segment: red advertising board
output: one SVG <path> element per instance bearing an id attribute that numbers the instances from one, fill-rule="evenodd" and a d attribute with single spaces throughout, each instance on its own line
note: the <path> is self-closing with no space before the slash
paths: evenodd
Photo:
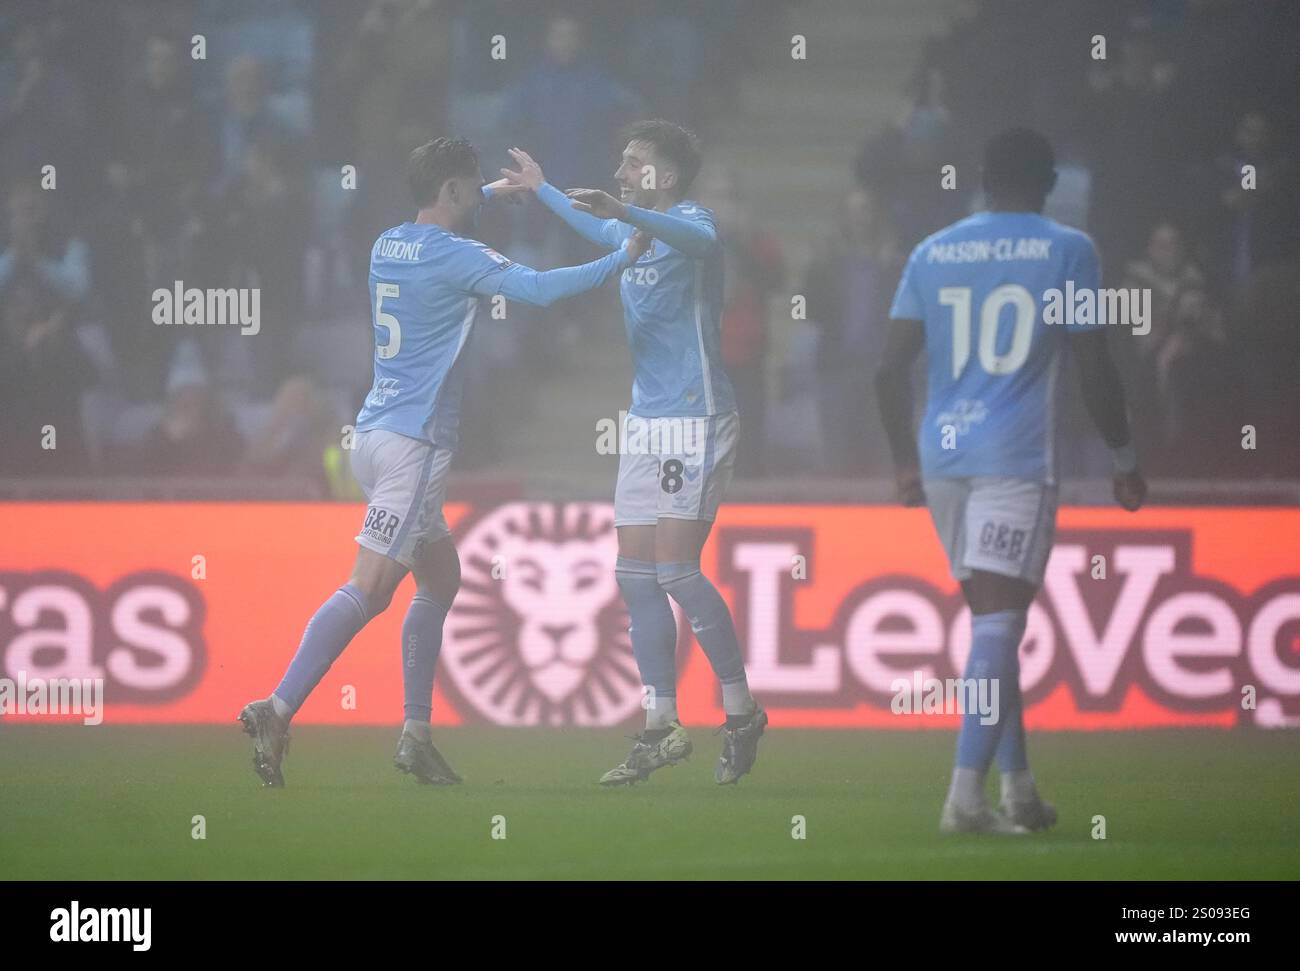
<path id="1" fill-rule="evenodd" d="M 314 609 L 348 577 L 361 507 L 329 504 L 24 504 L 0 504 L 0 678 L 103 678 L 106 722 L 231 722 L 243 704 L 275 687 Z M 1300 710 L 1300 509 L 1153 508 L 1134 515 L 1110 509 L 1070 508 L 1060 512 L 1057 541 L 1022 647 L 1022 679 L 1031 729 L 1082 729 L 1295 724 Z M 754 692 L 767 705 L 774 725 L 794 727 L 952 728 L 956 716 L 895 714 L 890 703 L 898 679 L 959 676 L 969 644 L 969 620 L 925 512 L 884 506 L 726 505 L 705 553 L 703 566 L 732 604 Z M 510 725 L 613 725 L 636 717 L 642 700 L 612 567 L 617 547 L 608 503 L 511 502 L 446 508 L 461 551 L 464 584 L 448 622 L 435 693 L 435 723 L 487 722 Z M 401 718 L 400 627 L 413 587 L 408 577 L 389 610 L 364 629 L 298 715 L 300 722 L 393 724 Z M 717 684 L 684 622 L 679 640 L 679 708 L 688 724 L 721 722 Z M 49 716 L 7 713 L 6 721 Z"/>

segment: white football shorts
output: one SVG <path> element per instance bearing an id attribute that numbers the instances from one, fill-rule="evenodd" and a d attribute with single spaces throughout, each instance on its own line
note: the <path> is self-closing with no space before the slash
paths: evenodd
<path id="1" fill-rule="evenodd" d="M 953 577 L 959 581 L 968 579 L 973 571 L 979 570 L 1024 580 L 1036 586 L 1041 584 L 1054 539 L 1058 499 L 1056 486 L 1025 479 L 996 477 L 926 479 L 924 487 L 930 514 L 948 557 Z"/>
<path id="2" fill-rule="evenodd" d="M 384 429 L 369 429 L 357 433 L 351 456 L 352 472 L 367 497 L 368 503 L 364 524 L 355 541 L 363 547 L 390 557 L 410 569 L 422 554 L 425 546 L 450 534 L 443 512 L 449 468 L 453 454 L 450 450 Z"/>
<path id="3" fill-rule="evenodd" d="M 732 412 L 716 416 L 651 418 L 625 415 L 615 498 L 615 526 L 655 524 L 660 518 L 713 521 L 732 477 L 739 429 L 739 414 Z"/>

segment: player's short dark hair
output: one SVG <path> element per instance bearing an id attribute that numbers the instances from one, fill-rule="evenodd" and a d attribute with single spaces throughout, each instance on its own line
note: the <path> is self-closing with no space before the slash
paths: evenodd
<path id="1" fill-rule="evenodd" d="M 663 119 L 650 119 L 633 123 L 624 129 L 625 142 L 639 141 L 650 144 L 657 153 L 676 167 L 678 174 L 677 190 L 684 195 L 697 175 L 702 163 L 702 154 L 698 136 L 687 128 Z"/>
<path id="2" fill-rule="evenodd" d="M 436 201 L 442 187 L 448 179 L 460 176 L 476 176 L 479 171 L 479 160 L 473 145 L 464 138 L 439 137 L 416 148 L 410 155 L 407 165 L 407 179 L 415 204 L 420 207 L 431 205 Z"/>
<path id="3" fill-rule="evenodd" d="M 983 187 L 988 196 L 1002 198 L 1009 196 L 1026 201 L 1042 201 L 1052 189 L 1056 177 L 1054 152 L 1048 140 L 1040 133 L 1029 128 L 1018 127 L 1005 130 L 990 139 L 985 148 L 983 162 Z"/>

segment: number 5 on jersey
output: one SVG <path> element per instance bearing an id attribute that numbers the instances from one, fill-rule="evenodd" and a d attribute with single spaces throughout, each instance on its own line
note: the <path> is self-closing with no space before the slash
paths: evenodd
<path id="1" fill-rule="evenodd" d="M 376 290 L 375 319 L 378 326 L 388 330 L 388 340 L 381 344 L 377 343 L 377 353 L 380 359 L 391 359 L 397 355 L 401 346 L 401 329 L 399 321 L 391 314 L 383 312 L 383 301 L 385 297 L 398 298 L 400 294 L 399 284 L 390 283 L 377 283 Z"/>

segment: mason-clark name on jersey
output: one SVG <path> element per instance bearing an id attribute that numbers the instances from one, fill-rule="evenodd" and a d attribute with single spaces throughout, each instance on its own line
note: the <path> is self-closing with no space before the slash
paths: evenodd
<path id="1" fill-rule="evenodd" d="M 1044 261 L 1050 258 L 1051 240 L 1044 238 L 1004 238 L 992 240 L 968 240 L 953 242 L 933 243 L 927 247 L 926 259 L 927 263 L 977 263 L 981 262 L 1027 260 Z"/>

